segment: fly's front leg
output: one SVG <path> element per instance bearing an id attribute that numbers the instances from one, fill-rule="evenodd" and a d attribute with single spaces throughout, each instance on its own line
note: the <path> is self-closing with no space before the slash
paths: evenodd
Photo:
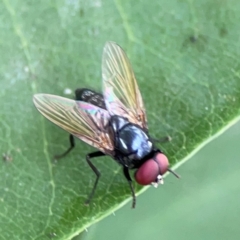
<path id="1" fill-rule="evenodd" d="M 159 143 L 163 143 L 171 141 L 173 139 L 169 136 L 166 136 L 159 139 L 151 138 L 149 139 L 152 140 L 154 142 Z"/>
<path id="2" fill-rule="evenodd" d="M 55 155 L 54 158 L 56 160 L 58 160 L 64 157 L 75 147 L 75 142 L 74 137 L 71 133 L 69 136 L 70 146 L 63 154 L 59 155 Z"/>
<path id="3" fill-rule="evenodd" d="M 136 199 L 135 192 L 133 187 L 132 180 L 129 173 L 129 169 L 125 166 L 124 165 L 123 170 L 124 175 L 128 181 L 131 191 L 132 195 L 132 208 L 135 208 L 136 204 Z"/>
<path id="4" fill-rule="evenodd" d="M 87 205 L 89 204 L 91 200 L 94 195 L 98 182 L 99 178 L 100 178 L 101 174 L 98 169 L 94 166 L 90 159 L 92 158 L 104 156 L 106 155 L 100 151 L 96 151 L 98 152 L 89 153 L 91 154 L 86 155 L 86 160 L 88 164 L 92 170 L 95 174 L 96 175 L 96 179 L 92 190 L 91 193 L 90 193 L 88 198 L 85 202 L 86 206 Z"/>

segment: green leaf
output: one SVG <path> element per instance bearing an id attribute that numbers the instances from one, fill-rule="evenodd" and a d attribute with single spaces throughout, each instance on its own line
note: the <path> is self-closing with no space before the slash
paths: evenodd
<path id="1" fill-rule="evenodd" d="M 102 174 L 96 194 L 90 206 L 84 207 L 84 203 L 96 178 L 85 162 L 85 154 L 95 150 L 78 140 L 76 148 L 68 156 L 57 163 L 52 162 L 53 155 L 64 152 L 69 147 L 68 134 L 55 126 L 42 117 L 33 106 L 32 97 L 34 93 L 48 93 L 69 97 L 74 97 L 64 93 L 67 88 L 73 90 L 79 87 L 89 87 L 101 92 L 101 53 L 105 42 L 111 40 L 121 45 L 131 60 L 146 106 L 151 137 L 158 138 L 168 135 L 172 136 L 172 141 L 160 146 L 174 165 L 189 156 L 194 150 L 236 119 L 240 112 L 239 48 L 238 43 L 240 33 L 238 24 L 240 19 L 239 12 L 240 4 L 237 0 L 225 1 L 207 0 L 182 2 L 178 0 L 146 2 L 111 0 L 106 1 L 94 0 L 85 2 L 76 0 L 44 1 L 16 1 L 2 0 L 0 10 L 1 21 L 0 62 L 0 97 L 1 101 L 0 120 L 0 148 L 3 159 L 0 164 L 0 219 L 2 239 L 69 239 L 123 204 L 126 199 L 131 199 L 129 187 L 122 174 L 121 167 L 109 158 L 100 158 L 94 161 Z M 139 186 L 135 185 L 135 190 L 141 190 Z"/>

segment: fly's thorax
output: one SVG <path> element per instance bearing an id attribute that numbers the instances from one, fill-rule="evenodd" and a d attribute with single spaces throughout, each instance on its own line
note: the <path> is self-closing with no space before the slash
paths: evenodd
<path id="1" fill-rule="evenodd" d="M 153 145 L 146 132 L 140 127 L 136 125 L 131 123 L 125 118 L 118 116 L 112 116 L 110 120 L 110 126 L 114 135 L 114 146 L 116 150 L 121 156 L 122 158 L 126 158 L 129 160 L 140 160 L 142 159 L 152 151 Z"/>
<path id="2" fill-rule="evenodd" d="M 113 116 L 111 116 L 111 118 L 109 122 L 110 126 L 115 133 L 118 133 L 125 125 L 129 124 L 129 122 L 127 118 L 122 117 L 115 115 Z"/>

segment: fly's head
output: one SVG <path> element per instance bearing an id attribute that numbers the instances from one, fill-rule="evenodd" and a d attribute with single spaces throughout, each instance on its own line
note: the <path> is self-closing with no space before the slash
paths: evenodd
<path id="1" fill-rule="evenodd" d="M 149 159 L 146 161 L 136 170 L 135 175 L 135 180 L 141 185 L 150 185 L 150 184 L 156 187 L 160 184 L 163 184 L 163 178 L 162 176 L 168 171 L 169 163 L 167 158 L 163 153 L 157 152 L 154 156 L 153 158 Z"/>

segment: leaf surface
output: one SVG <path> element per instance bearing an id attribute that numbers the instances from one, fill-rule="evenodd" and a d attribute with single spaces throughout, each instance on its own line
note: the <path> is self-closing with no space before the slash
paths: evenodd
<path id="1" fill-rule="evenodd" d="M 15 1 L 3 0 L 0 7 L 1 29 L 0 52 L 0 97 L 1 101 L 0 118 L 0 150 L 4 160 L 0 162 L 0 219 L 2 239 L 70 239 L 89 226 L 114 210 L 125 200 L 131 197 L 128 185 L 119 166 L 109 158 L 100 158 L 94 161 L 102 174 L 97 191 L 92 203 L 88 208 L 84 203 L 96 178 L 85 161 L 85 155 L 95 150 L 78 140 L 76 148 L 67 157 L 55 164 L 52 159 L 54 155 L 64 152 L 69 147 L 68 134 L 42 117 L 33 106 L 32 97 L 34 93 L 48 93 L 73 98 L 73 94 L 66 95 L 69 89 L 73 91 L 80 87 L 88 87 L 101 92 L 101 54 L 105 42 L 111 40 L 117 42 L 126 52 L 131 62 L 142 93 L 147 112 L 151 137 L 158 138 L 169 135 L 173 140 L 160 146 L 173 165 L 179 162 L 186 157 L 203 142 L 210 138 L 240 114 L 239 42 L 240 3 L 236 0 L 225 1 L 207 0 L 182 2 L 177 0 L 148 2 L 99 0 L 83 2 L 75 0 L 45 1 Z M 135 184 L 136 191 L 142 189 Z"/>

